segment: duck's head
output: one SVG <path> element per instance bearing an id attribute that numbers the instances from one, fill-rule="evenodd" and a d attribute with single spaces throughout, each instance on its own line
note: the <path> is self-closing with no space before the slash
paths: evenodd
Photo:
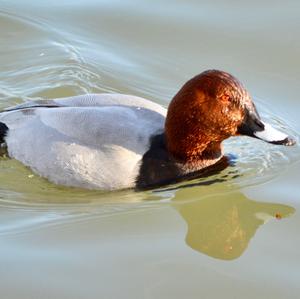
<path id="1" fill-rule="evenodd" d="M 252 100 L 250 95 L 240 82 L 233 76 L 225 72 L 216 70 L 208 70 L 198 75 L 187 82 L 174 97 L 169 106 L 166 121 L 165 128 L 167 144 L 168 149 L 174 157 L 183 160 L 192 160 L 204 155 L 209 156 L 215 152 L 220 152 L 220 145 L 223 140 L 231 136 L 242 135 L 254 137 L 273 144 L 292 145 L 296 142 L 287 135 L 279 131 L 262 121 Z"/>

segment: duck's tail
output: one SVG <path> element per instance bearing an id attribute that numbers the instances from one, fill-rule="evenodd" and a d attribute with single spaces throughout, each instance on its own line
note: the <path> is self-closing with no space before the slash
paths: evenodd
<path id="1" fill-rule="evenodd" d="M 5 136 L 7 135 L 8 129 L 8 128 L 5 123 L 0 122 L 0 146 L 3 143 L 5 143 Z"/>

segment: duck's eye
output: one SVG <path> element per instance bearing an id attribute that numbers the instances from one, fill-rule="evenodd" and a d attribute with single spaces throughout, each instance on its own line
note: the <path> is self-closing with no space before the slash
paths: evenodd
<path id="1" fill-rule="evenodd" d="M 230 102 L 230 96 L 227 94 L 223 94 L 220 99 L 222 102 L 226 103 Z"/>

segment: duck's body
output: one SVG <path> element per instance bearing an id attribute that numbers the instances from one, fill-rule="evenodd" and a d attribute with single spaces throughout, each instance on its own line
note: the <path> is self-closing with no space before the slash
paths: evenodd
<path id="1" fill-rule="evenodd" d="M 29 167 L 35 172 L 57 184 L 71 186 L 94 189 L 116 189 L 134 187 L 138 176 L 143 155 L 150 148 L 150 140 L 152 136 L 163 132 L 166 109 L 157 104 L 138 97 L 118 94 L 91 94 L 82 96 L 37 102 L 30 102 L 11 108 L 7 111 L 0 114 L 0 122 L 4 123 L 9 129 L 5 138 L 9 156 L 18 160 Z"/>
<path id="2" fill-rule="evenodd" d="M 109 190 L 136 187 L 145 188 L 174 180 L 198 171 L 214 164 L 222 158 L 221 140 L 240 133 L 249 135 L 264 131 L 263 124 L 257 124 L 259 117 L 247 93 L 240 93 L 239 97 L 244 97 L 244 103 L 228 102 L 228 94 L 220 99 L 210 91 L 218 88 L 227 79 L 233 80 L 232 88 L 241 88 L 237 80 L 226 73 L 215 71 L 208 71 L 189 81 L 174 98 L 169 108 L 166 123 L 165 119 L 167 110 L 159 105 L 139 97 L 117 94 L 95 94 L 59 99 L 31 102 L 12 107 L 0 113 L 0 141 L 6 144 L 9 156 L 18 160 L 40 175 L 57 184 L 84 188 Z M 278 133 L 279 140 L 265 140 L 275 143 L 289 144 L 286 134 Z M 217 86 L 205 81 L 216 75 L 217 72 Z M 245 128 L 245 120 L 249 122 L 252 131 L 248 133 L 249 127 Z M 251 125 L 248 118 L 255 119 L 256 123 Z"/>

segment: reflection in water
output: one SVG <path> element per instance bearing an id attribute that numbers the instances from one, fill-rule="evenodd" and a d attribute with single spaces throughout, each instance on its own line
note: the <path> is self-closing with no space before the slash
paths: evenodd
<path id="1" fill-rule="evenodd" d="M 211 197 L 209 194 L 209 187 L 201 188 L 195 188 L 188 193 L 183 194 L 181 190 L 177 191 L 174 200 L 174 206 L 187 223 L 188 227 L 188 231 L 186 237 L 186 243 L 195 250 L 206 254 L 212 257 L 224 260 L 230 260 L 238 258 L 247 248 L 250 240 L 255 234 L 258 228 L 268 220 L 274 218 L 280 219 L 289 216 L 294 212 L 294 208 L 280 204 L 259 202 L 250 200 L 237 190 L 232 192 L 226 189 L 223 184 L 218 184 L 218 193 L 215 184 Z"/>

